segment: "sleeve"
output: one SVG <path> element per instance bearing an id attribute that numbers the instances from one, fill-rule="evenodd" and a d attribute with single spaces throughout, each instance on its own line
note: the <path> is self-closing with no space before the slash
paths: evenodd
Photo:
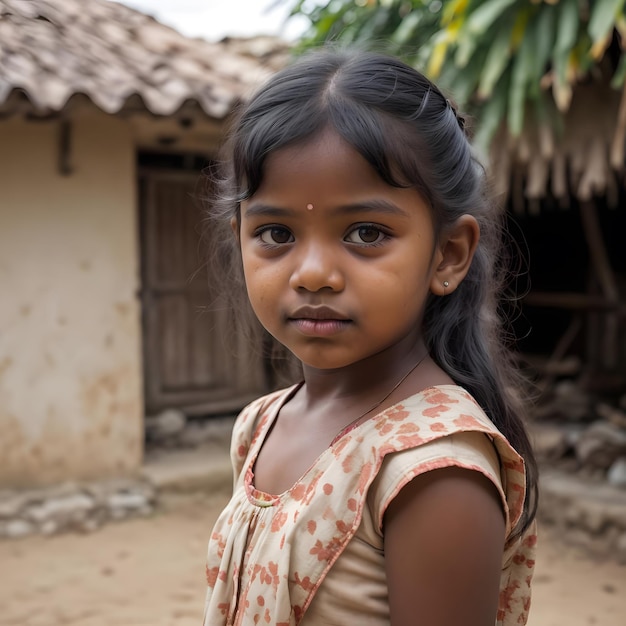
<path id="1" fill-rule="evenodd" d="M 500 494 L 508 528 L 510 527 L 509 508 L 502 479 L 499 454 L 490 435 L 476 431 L 465 431 L 451 434 L 434 440 L 417 447 L 387 454 L 382 463 L 380 470 L 369 491 L 368 498 L 368 506 L 378 532 L 382 537 L 383 519 L 388 506 L 404 486 L 417 476 L 429 471 L 454 466 L 480 472 L 492 482 Z"/>

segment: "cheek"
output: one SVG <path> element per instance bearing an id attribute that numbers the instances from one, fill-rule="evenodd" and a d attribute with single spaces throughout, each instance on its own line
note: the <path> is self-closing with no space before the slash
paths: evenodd
<path id="1" fill-rule="evenodd" d="M 396 268 L 390 268 L 381 275 L 370 271 L 367 276 L 367 280 L 363 282 L 367 290 L 362 297 L 373 298 L 372 294 L 377 294 L 372 309 L 384 320 L 390 316 L 403 315 L 413 315 L 422 310 L 428 291 L 428 285 L 425 279 L 425 271 L 417 271 L 414 266 L 404 267 L 400 270 Z"/>
<path id="2" fill-rule="evenodd" d="M 275 302 L 275 294 L 281 280 L 279 273 L 275 268 L 254 256 L 248 256 L 244 254 L 242 257 L 244 276 L 249 299 L 254 309 L 264 307 L 266 304 Z"/>
<path id="3" fill-rule="evenodd" d="M 266 292 L 255 283 L 255 281 L 250 281 L 246 280 L 246 286 L 248 298 L 253 311 L 261 323 L 265 326 L 266 324 L 266 319 L 268 312 L 268 302 L 271 301 L 267 296 Z"/>
<path id="4" fill-rule="evenodd" d="M 246 284 L 252 285 L 256 281 L 262 265 L 259 260 L 255 255 L 251 254 L 244 248 L 242 250 L 242 265 Z"/>

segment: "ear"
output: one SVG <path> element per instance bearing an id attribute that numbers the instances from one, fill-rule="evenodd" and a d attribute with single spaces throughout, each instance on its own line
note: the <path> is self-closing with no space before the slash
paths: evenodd
<path id="1" fill-rule="evenodd" d="M 474 217 L 466 214 L 460 217 L 441 235 L 435 260 L 436 266 L 431 281 L 430 289 L 433 294 L 441 296 L 447 295 L 454 291 L 465 277 L 468 271 L 480 237 L 479 225 Z M 443 285 L 447 282 L 447 286 Z"/>

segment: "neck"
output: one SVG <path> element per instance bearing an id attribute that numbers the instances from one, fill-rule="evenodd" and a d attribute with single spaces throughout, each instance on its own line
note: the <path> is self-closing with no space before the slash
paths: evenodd
<path id="1" fill-rule="evenodd" d="M 307 406 L 313 406 L 320 402 L 353 397 L 360 403 L 367 403 L 366 401 L 377 399 L 387 392 L 425 356 L 427 351 L 422 339 L 408 338 L 394 346 L 351 365 L 336 369 L 320 370 L 303 364 L 303 370 L 305 383 L 303 391 L 305 395 Z"/>

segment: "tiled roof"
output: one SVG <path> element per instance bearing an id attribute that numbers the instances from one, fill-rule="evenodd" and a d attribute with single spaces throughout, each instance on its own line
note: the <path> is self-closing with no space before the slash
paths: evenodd
<path id="1" fill-rule="evenodd" d="M 187 101 L 196 102 L 208 116 L 218 119 L 225 117 L 237 101 L 247 96 L 253 88 L 286 60 L 288 46 L 277 39 L 266 37 L 249 40 L 225 40 L 217 43 L 187 38 L 149 16 L 120 4 L 106 0 L 0 0 L 0 112 L 9 112 L 26 97 L 28 106 L 41 115 L 62 110 L 74 94 L 83 94 L 106 113 L 116 114 L 127 106 L 144 107 L 154 115 L 172 115 Z"/>

